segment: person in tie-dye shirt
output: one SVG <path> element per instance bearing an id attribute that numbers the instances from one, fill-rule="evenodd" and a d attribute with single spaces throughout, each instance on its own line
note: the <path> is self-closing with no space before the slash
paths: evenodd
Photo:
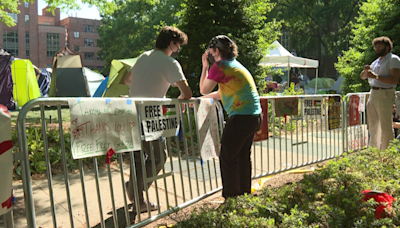
<path id="1" fill-rule="evenodd" d="M 222 135 L 220 158 L 220 165 L 223 187 L 222 195 L 225 199 L 236 196 L 251 193 L 251 148 L 256 131 L 260 129 L 262 119 L 258 92 L 253 78 L 249 71 L 239 62 L 235 59 L 238 54 L 238 49 L 236 44 L 228 37 L 224 35 L 220 35 L 211 39 L 207 50 L 202 56 L 203 67 L 200 82 L 200 91 L 204 98 L 213 98 L 222 101 L 223 106 L 229 117 Z M 218 85 L 219 89 L 214 92 L 211 91 Z"/>

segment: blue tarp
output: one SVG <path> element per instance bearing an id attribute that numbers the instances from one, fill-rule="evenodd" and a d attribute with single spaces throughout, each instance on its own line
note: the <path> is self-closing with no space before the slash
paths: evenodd
<path id="1" fill-rule="evenodd" d="M 102 97 L 105 93 L 107 90 L 107 85 L 109 78 L 110 77 L 106 77 L 99 86 L 93 96 L 94 97 Z"/>

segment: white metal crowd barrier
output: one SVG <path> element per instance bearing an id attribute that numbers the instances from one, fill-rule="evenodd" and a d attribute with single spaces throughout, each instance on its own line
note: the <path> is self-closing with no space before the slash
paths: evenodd
<path id="1" fill-rule="evenodd" d="M 40 98 L 28 102 L 20 111 L 17 124 L 18 132 L 18 142 L 20 151 L 16 157 L 20 160 L 26 211 L 26 223 L 28 227 L 40 227 L 43 219 L 38 219 L 38 205 L 47 210 L 46 214 L 42 211 L 39 216 L 51 217 L 50 226 L 91 227 L 95 226 L 104 227 L 109 223 L 115 227 L 140 227 L 203 199 L 222 189 L 218 158 L 202 163 L 196 139 L 199 130 L 195 126 L 196 116 L 192 107 L 185 105 L 179 112 L 184 137 L 175 136 L 167 139 L 168 157 L 164 167 L 156 178 L 154 183 L 145 194 L 147 201 L 151 200 L 161 205 L 157 211 L 142 213 L 132 213 L 140 207 L 129 203 L 126 195 L 125 180 L 136 173 L 135 169 L 128 171 L 130 166 L 134 167 L 133 162 L 135 153 L 131 151 L 128 155 L 117 154 L 118 168 L 107 165 L 106 169 L 99 169 L 98 157 L 92 158 L 92 169 L 84 170 L 82 159 L 78 160 L 79 166 L 79 174 L 69 173 L 67 165 L 67 151 L 65 146 L 62 108 L 67 108 L 68 98 Z M 267 99 L 268 109 L 263 112 L 268 118 L 268 127 L 267 139 L 255 142 L 252 149 L 252 159 L 253 179 L 320 162 L 341 155 L 344 151 L 361 149 L 367 146 L 360 143 L 353 145 L 354 139 L 359 140 L 364 132 L 357 129 L 358 125 L 349 125 L 349 103 L 339 95 L 304 95 L 302 96 L 287 96 L 263 97 L 262 100 Z M 48 107 L 56 107 L 60 142 L 63 159 L 63 175 L 53 175 L 49 157 L 49 146 L 46 134 L 42 134 L 46 161 L 46 180 L 41 182 L 42 189 L 46 187 L 47 200 L 35 201 L 32 183 L 26 133 L 26 114 L 34 108 L 40 108 L 42 133 L 48 131 Z M 223 133 L 224 117 L 221 105 L 216 101 L 220 135 Z M 61 185 L 64 193 L 54 191 L 54 186 Z M 365 115 L 360 114 L 360 126 L 365 123 Z M 197 102 L 192 100 L 179 102 L 188 104 Z M 136 103 L 140 105 L 140 99 L 134 99 Z M 68 221 L 60 221 L 68 217 Z M 291 112 L 297 115 L 286 114 Z"/>

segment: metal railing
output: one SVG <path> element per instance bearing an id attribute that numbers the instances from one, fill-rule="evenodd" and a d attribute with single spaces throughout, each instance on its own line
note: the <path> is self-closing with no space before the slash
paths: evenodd
<path id="1" fill-rule="evenodd" d="M 17 124 L 18 132 L 19 155 L 25 200 L 27 226 L 32 227 L 41 226 L 35 212 L 39 204 L 44 208 L 52 208 L 45 213 L 48 218 L 51 214 L 51 225 L 56 228 L 61 225 L 61 218 L 69 217 L 68 221 L 63 221 L 62 226 L 79 227 L 92 227 L 96 225 L 104 228 L 109 221 L 115 227 L 139 227 L 145 225 L 201 200 L 222 189 L 218 159 L 202 162 L 197 144 L 198 129 L 195 124 L 197 119 L 192 107 L 185 105 L 179 113 L 184 137 L 177 136 L 166 139 L 168 154 L 167 161 L 158 176 L 147 180 L 155 183 L 145 193 L 145 200 L 156 200 L 157 204 L 161 205 L 155 212 L 137 213 L 131 212 L 140 210 L 140 203 L 129 204 L 126 194 L 125 178 L 131 175 L 136 178 L 136 170 L 125 171 L 130 167 L 134 167 L 134 156 L 138 156 L 136 152 L 128 152 L 124 154 L 117 154 L 117 165 L 111 166 L 106 163 L 106 169 L 99 168 L 99 161 L 97 157 L 91 158 L 92 169 L 84 170 L 84 163 L 82 159 L 78 160 L 79 168 L 77 174 L 69 172 L 67 165 L 67 151 L 65 145 L 64 136 L 65 132 L 63 123 L 62 107 L 68 105 L 68 98 L 41 98 L 28 102 L 20 111 Z M 351 126 L 348 131 L 348 102 L 339 95 L 304 95 L 302 96 L 287 96 L 265 97 L 261 99 L 268 99 L 269 109 L 264 112 L 268 115 L 269 139 L 253 143 L 252 154 L 252 175 L 253 179 L 316 163 L 333 158 L 349 150 L 348 142 L 358 137 L 356 126 Z M 46 122 L 48 118 L 47 111 L 49 106 L 57 108 L 57 116 L 62 158 L 62 175 L 53 175 L 49 155 L 49 147 L 47 134 L 42 134 L 46 163 L 46 180 L 41 183 L 41 189 L 47 188 L 48 200 L 39 202 L 34 200 L 26 133 L 26 115 L 33 108 L 40 108 L 42 133 L 49 129 Z M 277 99 L 288 98 L 296 99 L 299 109 L 303 110 L 306 100 L 317 98 L 321 100 L 321 115 L 295 115 L 276 118 L 274 109 Z M 340 101 L 340 124 L 338 128 L 330 129 L 329 120 L 329 102 L 332 97 Z M 221 136 L 224 126 L 224 117 L 221 105 L 217 102 L 219 128 Z M 54 186 L 61 185 L 65 194 L 54 191 Z M 360 144 L 351 148 L 355 150 L 364 148 Z M 180 101 L 180 103 L 193 104 L 195 100 L 189 101 Z M 141 99 L 133 99 L 139 106 Z M 151 156 L 158 152 L 151 149 Z M 135 200 L 139 193 L 135 190 Z M 73 192 L 71 192 L 71 182 L 73 187 Z M 361 120 L 365 121 L 365 114 Z M 143 157 L 143 150 L 139 154 Z M 136 190 L 138 183 L 134 183 Z M 161 101 L 166 99 L 155 99 Z"/>

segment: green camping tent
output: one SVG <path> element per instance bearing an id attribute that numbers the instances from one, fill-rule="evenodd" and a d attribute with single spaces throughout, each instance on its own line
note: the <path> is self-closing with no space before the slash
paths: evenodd
<path id="1" fill-rule="evenodd" d="M 31 61 L 27 59 L 17 59 L 12 62 L 11 67 L 13 82 L 13 93 L 14 99 L 21 108 L 25 104 L 30 100 L 37 98 L 41 96 L 34 69 Z"/>
<path id="2" fill-rule="evenodd" d="M 111 63 L 109 78 L 107 85 L 107 89 L 103 97 L 118 97 L 121 95 L 129 95 L 129 86 L 125 84 L 124 83 L 124 79 L 127 74 L 136 62 L 138 58 L 130 58 L 132 59 L 113 60 Z"/>
<path id="3" fill-rule="evenodd" d="M 315 78 L 311 80 L 306 87 L 311 88 L 315 88 L 316 81 L 317 81 L 317 85 L 317 89 L 329 89 L 335 84 L 335 80 L 331 78 L 318 78 L 318 80 L 317 80 Z"/>
<path id="4" fill-rule="evenodd" d="M 52 72 L 51 79 L 51 84 L 49 92 L 49 97 L 90 97 L 90 94 L 87 80 L 83 72 L 82 63 L 81 58 L 79 54 L 72 51 L 67 47 L 60 51 L 53 60 Z"/>

